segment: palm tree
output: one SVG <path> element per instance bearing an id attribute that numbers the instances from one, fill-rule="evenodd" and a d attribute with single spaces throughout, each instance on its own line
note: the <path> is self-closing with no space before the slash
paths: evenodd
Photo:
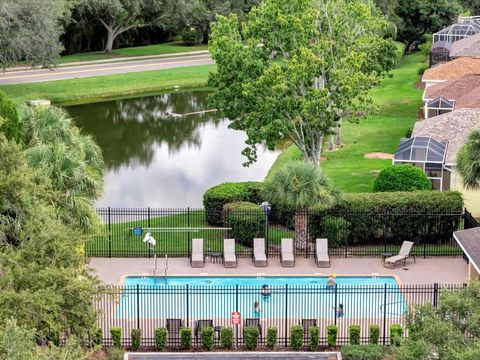
<path id="1" fill-rule="evenodd" d="M 338 189 L 332 186 L 329 180 L 319 167 L 312 163 L 307 163 L 299 161 L 295 161 L 289 163 L 277 171 L 274 175 L 271 180 L 266 182 L 262 195 L 265 200 L 281 208 L 294 210 L 295 232 L 296 249 L 305 249 L 308 241 L 308 218 L 307 213 L 308 209 L 326 209 L 335 205 L 340 198 L 340 193 Z"/>
<path id="2" fill-rule="evenodd" d="M 476 190 L 480 189 L 480 130 L 477 129 L 471 132 L 466 142 L 458 152 L 456 162 L 457 163 L 456 168 L 463 180 L 464 185 L 467 189 Z"/>

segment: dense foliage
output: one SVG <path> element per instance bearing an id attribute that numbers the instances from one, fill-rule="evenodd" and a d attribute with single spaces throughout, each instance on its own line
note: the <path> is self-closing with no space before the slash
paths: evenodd
<path id="1" fill-rule="evenodd" d="M 341 347 L 342 358 L 346 360 L 381 360 L 385 359 L 385 350 L 382 346 L 369 344 L 367 345 L 346 345 Z"/>
<path id="2" fill-rule="evenodd" d="M 14 103 L 6 96 L 4 92 L 0 91 L 0 133 L 3 133 L 8 140 L 12 140 L 18 143 L 22 137 L 22 126 L 20 122 L 17 108 L 15 103 Z"/>
<path id="3" fill-rule="evenodd" d="M 274 349 L 277 344 L 277 339 L 278 331 L 276 327 L 268 327 L 267 329 L 267 333 L 266 346 L 271 349 Z"/>
<path id="4" fill-rule="evenodd" d="M 254 238 L 263 237 L 265 233 L 266 219 L 264 212 L 258 205 L 248 202 L 236 202 L 225 204 L 223 210 L 223 226 L 230 228 L 230 236 L 235 239 L 238 243 L 248 247 L 252 247 L 252 242 Z"/>
<path id="5" fill-rule="evenodd" d="M 299 350 L 302 348 L 304 340 L 304 330 L 302 326 L 300 325 L 294 325 L 290 327 L 290 347 L 294 350 Z"/>
<path id="6" fill-rule="evenodd" d="M 234 339 L 233 328 L 229 327 L 225 327 L 227 328 L 222 328 L 220 332 L 220 339 L 221 347 L 224 349 L 232 349 L 234 344 Z"/>
<path id="7" fill-rule="evenodd" d="M 460 175 L 461 175 L 464 186 L 468 189 L 476 190 L 480 189 L 480 130 L 475 130 L 470 133 L 467 140 L 458 153 L 456 161 L 457 163 L 456 168 Z"/>
<path id="8" fill-rule="evenodd" d="M 259 337 L 259 328 L 256 326 L 248 326 L 243 328 L 243 336 L 245 347 L 248 350 L 254 350 L 257 348 Z"/>
<path id="9" fill-rule="evenodd" d="M 432 189 L 432 184 L 425 174 L 420 168 L 410 165 L 391 165 L 391 166 L 384 168 L 379 174 L 375 180 L 374 185 L 374 192 L 380 192 L 405 191 L 428 190 Z"/>

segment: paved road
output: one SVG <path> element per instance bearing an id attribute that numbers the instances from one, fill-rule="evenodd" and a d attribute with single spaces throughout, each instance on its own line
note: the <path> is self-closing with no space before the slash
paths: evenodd
<path id="1" fill-rule="evenodd" d="M 173 68 L 213 64 L 214 62 L 209 54 L 204 54 L 200 55 L 195 55 L 172 57 L 160 59 L 139 60 L 133 61 L 126 61 L 118 63 L 96 63 L 91 65 L 71 66 L 58 68 L 54 70 L 46 70 L 42 69 L 36 70 L 31 70 L 9 71 L 0 76 L 0 85 L 39 82 L 98 76 L 155 70 L 169 69 Z"/>
<path id="2" fill-rule="evenodd" d="M 306 353 L 298 352 L 294 353 L 288 352 L 283 353 L 265 352 L 260 352 L 250 353 L 246 352 L 242 353 L 230 352 L 219 353 L 211 352 L 207 352 L 203 353 L 199 352 L 200 353 L 143 353 L 145 354 L 137 353 L 130 353 L 128 356 L 128 360 L 161 360 L 174 359 L 183 360 L 188 359 L 211 360 L 251 360 L 255 359 L 270 360 L 289 360 L 293 359 L 298 360 L 336 360 L 341 358 L 333 353 Z"/>

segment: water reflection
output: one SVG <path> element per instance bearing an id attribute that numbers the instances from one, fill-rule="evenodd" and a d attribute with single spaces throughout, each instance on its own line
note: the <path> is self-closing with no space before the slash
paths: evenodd
<path id="1" fill-rule="evenodd" d="M 127 207 L 144 206 L 170 207 L 201 206 L 203 192 L 209 187 L 224 181 L 262 180 L 276 157 L 278 153 L 259 149 L 259 161 L 248 169 L 241 166 L 245 160 L 240 153 L 244 146 L 245 134 L 228 128 L 228 121 L 222 118 L 216 113 L 209 113 L 177 117 L 171 114 L 183 114 L 206 110 L 207 91 L 195 92 L 180 92 L 147 97 L 112 101 L 67 107 L 68 111 L 82 130 L 94 136 L 103 151 L 107 169 L 106 186 L 102 199 L 98 202 L 97 206 L 123 206 Z"/>

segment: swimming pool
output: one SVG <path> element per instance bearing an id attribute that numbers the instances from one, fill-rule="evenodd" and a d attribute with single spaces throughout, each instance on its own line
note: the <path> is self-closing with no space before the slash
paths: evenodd
<path id="1" fill-rule="evenodd" d="M 336 287 L 327 286 L 327 276 L 249 277 L 167 277 L 133 277 L 126 277 L 116 310 L 116 318 L 138 318 L 229 318 L 234 310 L 241 312 L 243 318 L 256 317 L 254 310 L 254 302 L 259 301 L 260 319 L 277 318 L 335 318 L 335 308 L 343 304 L 345 318 L 378 318 L 387 316 L 402 316 L 408 307 L 394 276 L 373 277 L 361 276 L 350 277 L 340 276 L 336 278 Z M 268 285 L 270 296 L 262 296 L 262 285 Z"/>

